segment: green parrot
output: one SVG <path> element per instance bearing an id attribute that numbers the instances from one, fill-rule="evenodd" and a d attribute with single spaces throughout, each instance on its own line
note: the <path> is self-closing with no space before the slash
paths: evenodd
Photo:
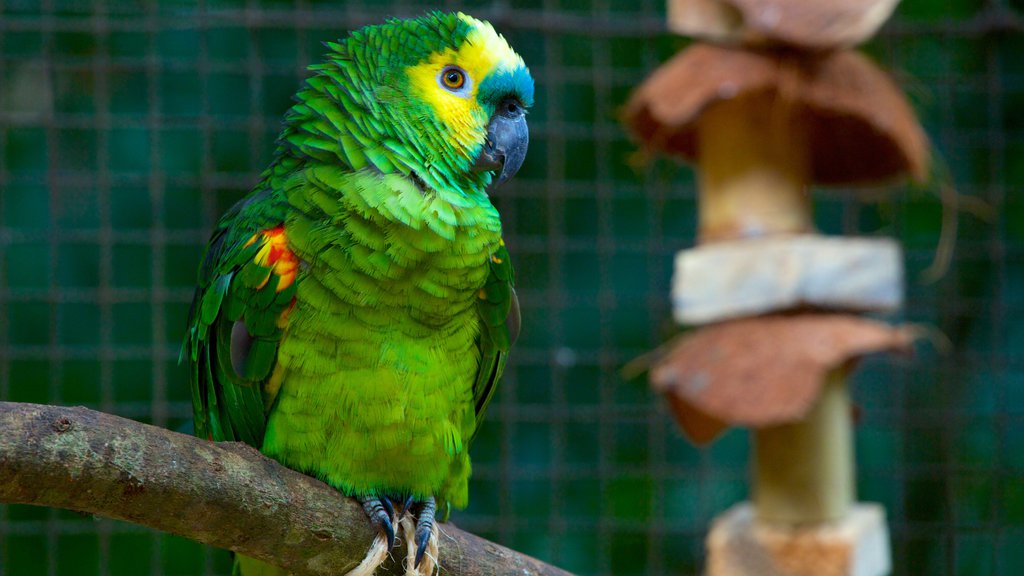
<path id="1" fill-rule="evenodd" d="M 523 163 L 528 143 L 526 112 L 533 102 L 533 81 L 522 59 L 489 24 L 463 14 L 431 13 L 419 18 L 368 26 L 328 46 L 326 61 L 314 66 L 287 113 L 273 161 L 251 193 L 222 216 L 205 251 L 182 355 L 188 362 L 196 434 L 214 441 L 244 441 L 286 466 L 318 478 L 360 502 L 379 535 L 365 562 L 349 574 L 371 574 L 394 544 L 396 527 L 407 531 L 408 553 L 417 568 L 436 565 L 436 521 L 468 503 L 469 448 L 502 373 L 519 325 L 519 311 L 499 217 L 487 191 L 512 177 Z M 235 574 L 259 576 L 284 573 L 255 559 L 236 556 Z"/>

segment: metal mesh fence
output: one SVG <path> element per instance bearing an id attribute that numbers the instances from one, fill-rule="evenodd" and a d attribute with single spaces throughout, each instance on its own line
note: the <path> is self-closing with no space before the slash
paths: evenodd
<path id="1" fill-rule="evenodd" d="M 319 43 L 390 15 L 411 16 L 430 8 L 461 9 L 492 21 L 529 63 L 538 83 L 537 106 L 531 113 L 531 152 L 520 175 L 496 195 L 517 269 L 524 330 L 499 394 L 475 445 L 470 508 L 453 519 L 466 529 L 582 574 L 698 574 L 702 563 L 703 537 L 710 517 L 746 496 L 747 433 L 733 430 L 705 451 L 688 446 L 642 381 L 624 381 L 617 371 L 623 363 L 658 344 L 671 331 L 667 294 L 673 253 L 694 241 L 695 197 L 691 170 L 661 160 L 639 167 L 615 114 L 633 87 L 684 43 L 662 32 L 664 0 L 540 0 L 508 2 L 282 2 L 247 0 L 189 3 L 98 0 L 0 0 L 0 399 L 84 405 L 176 429 L 191 417 L 185 372 L 176 362 L 198 261 L 215 217 L 246 192 L 268 160 L 281 117 L 307 66 L 324 52 Z M 993 208 L 990 219 L 960 214 L 958 243 L 949 274 L 935 284 L 920 282 L 939 235 L 942 205 L 926 190 L 862 196 L 829 190 L 818 195 L 816 222 L 827 233 L 888 235 L 901 239 L 907 250 L 909 305 L 901 320 L 931 323 L 952 340 L 946 355 L 924 348 L 913 361 L 870 360 L 859 370 L 853 390 L 865 413 L 857 432 L 860 499 L 882 502 L 890 514 L 896 575 L 1024 574 L 1024 199 L 1024 37 L 1018 0 L 908 0 L 867 51 L 893 71 L 908 91 L 961 193 Z M 0 575 L 226 574 L 230 565 L 226 553 L 126 524 L 48 509 L 0 506 Z"/>

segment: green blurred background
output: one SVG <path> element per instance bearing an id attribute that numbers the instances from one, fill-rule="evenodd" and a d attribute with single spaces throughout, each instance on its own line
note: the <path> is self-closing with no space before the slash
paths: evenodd
<path id="1" fill-rule="evenodd" d="M 664 0 L 539 0 L 508 2 L 353 2 L 222 0 L 193 3 L 86 0 L 0 0 L 0 398 L 14 401 L 84 405 L 175 429 L 191 416 L 186 378 L 176 359 L 199 259 L 214 218 L 245 193 L 268 160 L 281 117 L 310 62 L 322 53 L 321 43 L 389 15 L 412 16 L 429 8 L 462 9 L 493 21 L 529 63 L 537 83 L 537 105 L 531 113 L 531 152 L 518 178 L 495 193 L 518 274 L 524 329 L 502 387 L 476 444 L 470 509 L 453 517 L 461 527 L 582 574 L 696 574 L 701 570 L 705 529 L 711 517 L 746 496 L 747 433 L 733 430 L 705 451 L 687 445 L 643 380 L 625 381 L 617 374 L 623 363 L 654 347 L 672 332 L 667 295 L 674 252 L 693 243 L 695 212 L 693 172 L 667 160 L 633 168 L 633 147 L 615 119 L 632 88 L 685 43 L 663 32 Z M 839 190 L 818 193 L 816 220 L 826 233 L 894 236 L 906 246 L 909 306 L 897 320 L 930 323 L 954 343 L 945 356 L 923 346 L 914 360 L 869 359 L 855 377 L 854 394 L 865 411 L 856 435 L 860 499 L 882 502 L 890 515 L 896 575 L 1024 575 L 1024 169 L 1024 3 L 1019 0 L 906 0 L 866 52 L 892 71 L 911 98 L 961 194 L 987 202 L 996 215 L 986 220 L 961 213 L 956 251 L 949 273 L 935 284 L 919 280 L 937 244 L 943 207 L 931 191 L 900 188 L 858 197 Z M 0 506 L 0 575 L 191 575 L 228 573 L 228 554 L 127 524 L 42 508 Z"/>

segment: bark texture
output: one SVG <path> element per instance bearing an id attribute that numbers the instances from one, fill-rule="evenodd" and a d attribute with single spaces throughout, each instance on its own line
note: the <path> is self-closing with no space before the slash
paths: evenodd
<path id="1" fill-rule="evenodd" d="M 247 445 L 236 443 L 214 443 L 89 409 L 0 402 L 0 502 L 39 505 L 80 511 L 136 523 L 249 555 L 287 568 L 297 575 L 336 575 L 346 573 L 360 562 L 375 536 L 359 504 L 317 480 L 281 466 Z M 441 574 L 474 576 L 478 575 L 561 576 L 568 573 L 465 532 L 449 524 L 441 525 Z M 389 560 L 377 574 L 402 574 L 401 567 Z"/>

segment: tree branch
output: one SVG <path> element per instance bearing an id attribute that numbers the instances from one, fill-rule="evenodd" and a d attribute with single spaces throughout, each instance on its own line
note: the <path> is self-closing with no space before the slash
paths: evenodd
<path id="1" fill-rule="evenodd" d="M 360 505 L 320 481 L 288 469 L 261 455 L 257 450 L 240 443 L 215 443 L 80 407 L 73 408 L 0 402 L 0 502 L 29 504 L 64 508 L 133 522 L 268 561 L 303 576 L 345 574 L 361 561 L 375 535 Z M 568 576 L 568 573 L 448 525 L 442 525 L 440 561 L 443 575 L 503 575 Z M 377 574 L 401 574 L 400 562 L 389 560 Z"/>

